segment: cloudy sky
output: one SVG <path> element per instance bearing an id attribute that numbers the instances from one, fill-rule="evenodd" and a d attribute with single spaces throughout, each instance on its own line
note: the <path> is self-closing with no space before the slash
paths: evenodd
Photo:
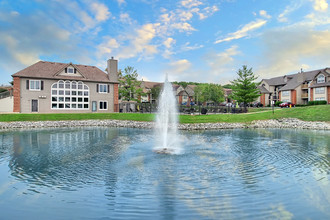
<path id="1" fill-rule="evenodd" d="M 329 0 L 165 0 L 8 0 L 0 0 L 0 84 L 8 84 L 12 74 L 40 60 L 59 62 L 72 62 L 77 64 L 94 65 L 103 70 L 106 68 L 106 60 L 113 56 L 119 60 L 119 68 L 123 69 L 127 66 L 133 66 L 138 72 L 141 79 L 152 81 L 164 81 L 164 75 L 168 74 L 170 80 L 185 81 L 208 82 L 224 84 L 236 78 L 236 71 L 244 65 L 251 66 L 260 79 L 299 72 L 302 67 L 304 71 L 330 67 L 330 17 Z"/>

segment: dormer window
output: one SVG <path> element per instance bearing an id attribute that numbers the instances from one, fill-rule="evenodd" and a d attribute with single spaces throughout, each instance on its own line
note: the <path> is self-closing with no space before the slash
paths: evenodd
<path id="1" fill-rule="evenodd" d="M 65 69 L 65 73 L 72 74 L 76 74 L 76 69 L 72 67 L 68 67 L 66 68 Z"/>
<path id="2" fill-rule="evenodd" d="M 317 83 L 324 83 L 325 81 L 325 76 L 322 74 L 320 74 L 317 78 Z"/>
<path id="3" fill-rule="evenodd" d="M 68 73 L 70 74 L 74 74 L 74 68 L 70 67 L 68 67 Z"/>

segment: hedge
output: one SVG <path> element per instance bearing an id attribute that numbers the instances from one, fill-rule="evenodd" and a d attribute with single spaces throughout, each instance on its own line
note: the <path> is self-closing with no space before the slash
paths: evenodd
<path id="1" fill-rule="evenodd" d="M 310 101 L 309 100 L 308 105 L 326 105 L 327 103 L 327 101 L 323 100 L 320 100 L 316 101 Z"/>

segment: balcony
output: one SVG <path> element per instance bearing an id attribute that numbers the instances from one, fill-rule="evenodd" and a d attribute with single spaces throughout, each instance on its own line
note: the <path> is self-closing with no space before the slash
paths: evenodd
<path id="1" fill-rule="evenodd" d="M 301 93 L 301 98 L 304 99 L 308 99 L 308 93 L 303 93 L 302 95 Z"/>
<path id="2" fill-rule="evenodd" d="M 308 88 L 308 84 L 303 84 L 301 87 L 302 90 L 307 90 Z"/>

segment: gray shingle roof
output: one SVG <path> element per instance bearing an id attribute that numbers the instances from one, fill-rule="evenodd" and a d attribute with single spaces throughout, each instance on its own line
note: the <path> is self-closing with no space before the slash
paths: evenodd
<path id="1" fill-rule="evenodd" d="M 103 82 L 111 82 L 108 77 L 108 74 L 104 72 L 98 68 L 94 66 L 82 65 L 67 63 L 60 63 L 54 62 L 40 61 L 12 75 L 14 78 L 15 76 L 22 77 L 37 78 L 48 79 L 56 79 L 84 81 Z M 74 66 L 77 70 L 83 77 L 69 76 L 58 75 L 59 72 L 63 71 L 67 67 L 71 65 Z"/>
<path id="2" fill-rule="evenodd" d="M 265 87 L 261 86 L 257 86 L 257 87 L 260 91 L 260 92 L 265 94 L 269 94 L 272 93 L 268 91 Z"/>
<path id="3" fill-rule="evenodd" d="M 287 84 L 280 89 L 278 90 L 281 91 L 292 90 L 294 89 L 303 83 L 306 82 L 313 80 L 318 73 L 325 69 L 318 69 L 320 70 L 316 70 L 305 72 L 299 73 L 291 75 L 289 76 L 292 76 L 292 79 L 288 80 Z M 301 81 L 299 81 L 299 74 L 303 74 L 303 80 Z"/>

